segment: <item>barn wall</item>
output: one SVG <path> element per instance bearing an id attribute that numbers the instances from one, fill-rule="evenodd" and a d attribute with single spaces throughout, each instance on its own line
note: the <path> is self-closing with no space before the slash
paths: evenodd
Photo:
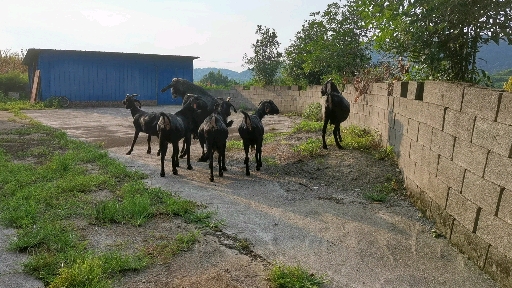
<path id="1" fill-rule="evenodd" d="M 379 131 L 383 144 L 392 146 L 397 156 L 399 166 L 403 173 L 408 194 L 415 206 L 436 223 L 436 228 L 456 247 L 504 287 L 512 287 L 512 93 L 462 84 L 429 81 L 424 83 L 408 82 L 396 82 L 393 87 L 383 83 L 373 83 L 367 94 L 359 95 L 351 84 L 346 86 L 343 94 L 351 103 L 351 113 L 344 125 L 358 125 Z M 312 102 L 322 103 L 318 85 L 305 91 L 294 91 L 289 87 L 252 88 L 247 91 L 238 86 L 231 90 L 213 92 L 218 97 L 232 97 L 236 108 L 242 106 L 252 109 L 262 100 L 271 98 L 284 113 L 301 112 Z"/>
<path id="2" fill-rule="evenodd" d="M 185 57 L 181 59 L 177 57 L 171 58 L 165 56 L 137 54 L 109 53 L 83 53 L 75 51 L 69 51 L 50 50 L 40 52 L 37 63 L 37 68 L 41 71 L 39 99 L 43 101 L 52 96 L 67 96 L 71 102 L 93 103 L 104 102 L 120 102 L 128 94 L 138 93 L 139 99 L 148 103 L 171 104 L 181 104 L 181 99 L 173 99 L 170 94 L 161 93 L 160 89 L 166 85 L 175 77 L 184 78 L 193 81 L 193 59 Z"/>

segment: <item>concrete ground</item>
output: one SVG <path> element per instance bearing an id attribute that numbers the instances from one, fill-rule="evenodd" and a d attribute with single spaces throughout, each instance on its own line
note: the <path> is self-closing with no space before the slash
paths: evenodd
<path id="1" fill-rule="evenodd" d="M 120 160 L 130 168 L 140 170 L 150 175 L 148 184 L 171 190 L 185 198 L 205 204 L 218 212 L 218 217 L 226 221 L 223 230 L 247 239 L 254 244 L 253 250 L 269 261 L 278 261 L 290 264 L 299 264 L 318 274 L 326 273 L 329 282 L 328 287 L 499 287 L 463 255 L 450 246 L 447 239 L 432 237 L 429 224 L 414 207 L 405 202 L 389 207 L 378 204 L 362 204 L 348 201 L 342 204 L 310 197 L 292 198 L 277 184 L 255 173 L 248 178 L 236 167 L 228 167 L 231 173 L 213 183 L 196 180 L 207 174 L 206 165 L 195 164 L 193 171 L 180 170 L 179 176 L 171 175 L 169 166 L 166 178 L 159 177 L 159 162 L 156 156 L 145 154 L 145 136 L 141 136 L 132 155 L 126 155 L 133 132 L 129 112 L 120 108 L 97 108 L 93 109 L 80 109 L 25 111 L 27 115 L 47 125 L 66 131 L 70 136 L 87 141 L 104 143 L 111 156 Z M 40 283 L 35 282 L 19 272 L 19 266 L 4 267 L 4 255 L 8 254 L 2 246 L 0 287 L 39 287 Z M 287 120 L 282 115 L 265 118 L 269 125 L 287 126 Z M 160 107 L 145 108 L 173 112 L 177 107 Z M 3 231 L 0 243 L 13 236 Z M 13 278 L 19 278 L 20 282 L 5 282 L 9 275 Z M 157 143 L 156 138 L 153 145 L 156 152 Z"/>

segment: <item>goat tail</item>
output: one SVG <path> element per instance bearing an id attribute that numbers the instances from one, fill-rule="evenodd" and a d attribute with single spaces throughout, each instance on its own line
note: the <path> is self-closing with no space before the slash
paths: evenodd
<path id="1" fill-rule="evenodd" d="M 242 110 L 239 111 L 244 115 L 244 120 L 243 120 L 246 126 L 249 130 L 252 130 L 252 124 L 250 115 L 246 112 Z"/>
<path id="2" fill-rule="evenodd" d="M 160 118 L 158 122 L 158 126 L 157 126 L 159 131 L 163 129 L 168 130 L 170 129 L 171 125 L 171 120 L 169 116 L 164 112 L 160 112 Z"/>

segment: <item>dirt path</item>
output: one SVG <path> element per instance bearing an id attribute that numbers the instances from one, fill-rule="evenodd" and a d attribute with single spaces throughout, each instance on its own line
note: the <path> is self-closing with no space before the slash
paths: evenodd
<path id="1" fill-rule="evenodd" d="M 361 195 L 385 177 L 399 173 L 393 165 L 378 161 L 372 156 L 353 150 L 339 151 L 331 147 L 324 158 L 308 161 L 299 159 L 286 149 L 288 140 L 264 146 L 263 156 L 272 157 L 278 164 L 264 164 L 262 170 L 248 177 L 244 175 L 242 151 L 231 151 L 227 158 L 228 170 L 223 178 L 216 177 L 214 184 L 208 181 L 207 164 L 194 162 L 199 155 L 199 145 L 195 142 L 192 150 L 194 170 L 190 171 L 180 168 L 177 177 L 171 174 L 169 164 L 166 178 L 158 177 L 159 163 L 157 155 L 147 155 L 145 137 L 141 135 L 132 155 L 126 157 L 133 131 L 129 112 L 119 108 L 96 108 L 98 109 L 26 111 L 27 115 L 47 125 L 66 131 L 70 136 L 104 145 L 111 155 L 131 168 L 146 172 L 150 177 L 147 181 L 150 185 L 162 187 L 189 199 L 203 203 L 218 212 L 218 217 L 225 220 L 224 232 L 252 242 L 254 252 L 270 262 L 278 261 L 292 265 L 299 264 L 318 274 L 326 273 L 329 283 L 326 287 L 498 287 L 484 273 L 449 245 L 446 239 L 432 237 L 430 231 L 432 227 L 407 200 L 399 198 L 392 199 L 386 204 L 373 204 L 364 199 Z M 239 254 L 227 251 L 215 259 L 228 266 L 225 273 L 242 277 L 262 277 L 251 261 L 238 259 Z M 185 263 L 190 275 L 197 274 L 205 284 L 221 274 L 205 272 L 205 262 L 215 261 L 195 250 L 189 253 L 199 253 L 195 263 Z M 267 131 L 289 130 L 295 120 L 281 116 L 268 116 L 263 120 Z M 174 277 L 164 271 L 146 271 L 146 276 L 136 275 L 128 278 L 122 285 L 133 286 L 157 277 Z M 218 249 L 219 242 L 212 240 L 210 245 L 200 244 L 205 251 Z M 178 107 L 154 107 L 172 113 Z M 238 124 L 241 116 L 236 114 L 232 118 Z M 242 284 L 228 287 L 252 287 Z M 306 135 L 302 137 L 317 137 L 320 135 Z M 203 267 L 194 272 L 194 266 Z"/>

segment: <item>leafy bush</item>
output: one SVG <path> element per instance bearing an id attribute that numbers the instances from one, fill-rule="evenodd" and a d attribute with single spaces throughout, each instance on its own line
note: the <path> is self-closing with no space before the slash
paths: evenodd
<path id="1" fill-rule="evenodd" d="M 0 74 L 0 91 L 6 94 L 9 92 L 21 92 L 25 91 L 28 84 L 28 75 L 18 72 L 11 72 L 4 74 Z"/>
<path id="2" fill-rule="evenodd" d="M 319 103 L 314 103 L 312 104 L 311 104 L 307 107 L 302 116 L 305 120 L 314 121 L 318 121 L 316 122 L 322 121 L 322 105 Z"/>

